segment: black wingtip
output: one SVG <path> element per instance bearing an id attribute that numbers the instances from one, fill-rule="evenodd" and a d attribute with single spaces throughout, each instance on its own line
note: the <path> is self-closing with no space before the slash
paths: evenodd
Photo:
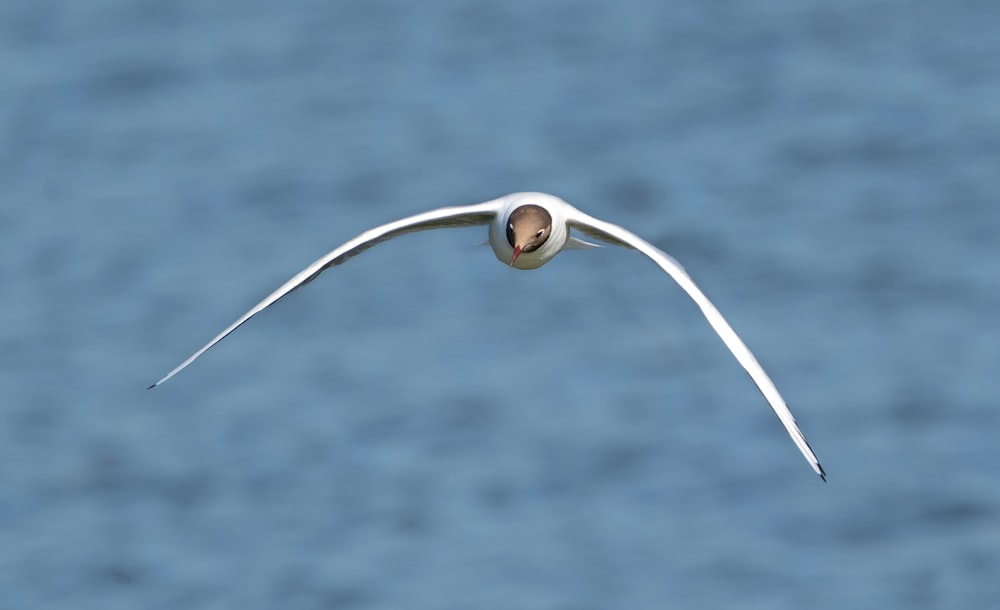
<path id="1" fill-rule="evenodd" d="M 826 483 L 827 479 L 825 471 L 822 467 L 821 465 L 817 464 L 817 467 L 819 471 L 819 475 L 823 482 Z"/>
<path id="2" fill-rule="evenodd" d="M 145 388 L 148 390 L 153 388 L 157 386 L 157 383 L 155 383 Z"/>

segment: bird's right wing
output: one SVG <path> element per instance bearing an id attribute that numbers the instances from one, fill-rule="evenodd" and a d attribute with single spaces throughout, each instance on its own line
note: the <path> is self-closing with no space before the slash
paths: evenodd
<path id="1" fill-rule="evenodd" d="M 293 291 L 309 283 L 327 269 L 340 264 L 372 247 L 397 236 L 412 232 L 434 229 L 489 224 L 502 211 L 504 204 L 501 199 L 473 205 L 441 208 L 412 216 L 371 229 L 345 243 L 314 262 L 266 297 L 208 343 L 148 388 L 161 384 L 185 368 L 204 353 L 258 313 Z"/>

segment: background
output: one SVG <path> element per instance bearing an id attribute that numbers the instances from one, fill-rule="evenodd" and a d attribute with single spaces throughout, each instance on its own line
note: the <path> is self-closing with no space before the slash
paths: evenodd
<path id="1" fill-rule="evenodd" d="M 0 391 L 0 608 L 968 608 L 1000 605 L 1000 540 L 997 436 L 1000 185 L 1000 3 L 850 1 L 820 8 L 797 2 L 346 2 L 13 1 L 0 4 Z M 676 256 L 717 304 L 774 378 L 831 476 L 826 486 L 813 475 L 771 411 L 687 297 L 648 260 L 618 248 L 568 252 L 533 274 L 507 269 L 484 246 L 485 228 L 409 235 L 370 251 L 259 316 L 169 383 L 148 393 L 148 386 L 303 266 L 366 228 L 436 206 L 478 202 L 521 189 L 551 191 L 590 213 L 630 228 Z"/>

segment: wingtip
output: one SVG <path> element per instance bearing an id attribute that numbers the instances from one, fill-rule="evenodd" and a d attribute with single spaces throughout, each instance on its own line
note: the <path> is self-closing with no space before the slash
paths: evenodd
<path id="1" fill-rule="evenodd" d="M 148 390 L 152 389 L 158 385 L 158 383 L 153 383 L 155 384 L 152 384 L 146 388 Z"/>
<path id="2" fill-rule="evenodd" d="M 827 480 L 827 479 L 825 471 L 822 467 L 822 466 L 817 463 L 816 468 L 817 466 L 817 472 L 820 477 L 825 484 Z"/>

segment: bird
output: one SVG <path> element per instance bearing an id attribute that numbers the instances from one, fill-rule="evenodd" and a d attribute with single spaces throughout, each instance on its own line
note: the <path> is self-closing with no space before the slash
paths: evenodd
<path id="1" fill-rule="evenodd" d="M 314 280 L 327 269 L 340 265 L 374 246 L 404 234 L 433 229 L 489 225 L 488 242 L 499 261 L 518 270 L 532 270 L 541 267 L 564 249 L 601 247 L 598 243 L 585 241 L 570 232 L 574 231 L 601 242 L 637 251 L 650 259 L 673 279 L 697 305 L 710 325 L 749 375 L 815 473 L 825 482 L 826 473 L 773 382 L 751 352 L 715 306 L 674 258 L 627 229 L 584 213 L 557 196 L 538 192 L 519 192 L 478 204 L 444 207 L 417 214 L 370 229 L 341 245 L 315 261 L 271 293 L 206 344 L 147 389 L 152 389 L 170 379 L 257 314 L 284 297 Z"/>

